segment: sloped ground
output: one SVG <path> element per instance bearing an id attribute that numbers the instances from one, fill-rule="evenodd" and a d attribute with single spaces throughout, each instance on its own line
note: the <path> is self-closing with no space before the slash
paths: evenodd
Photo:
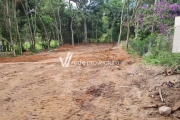
<path id="1" fill-rule="evenodd" d="M 176 75 L 167 77 L 160 73 L 163 71 L 163 67 L 153 67 L 139 62 L 139 60 L 131 57 L 119 46 L 115 46 L 114 44 L 90 44 L 88 45 L 82 45 L 71 47 L 67 45 L 63 48 L 57 49 L 51 52 L 46 52 L 34 55 L 28 55 L 12 58 L 0 58 L 0 120 L 77 120 L 152 120 L 176 120 L 180 119 L 179 111 L 177 110 L 168 117 L 163 117 L 158 114 L 158 107 L 165 105 L 172 107 L 177 106 L 180 102 L 180 91 L 178 87 L 170 87 L 161 84 L 166 81 L 179 80 L 180 76 Z M 105 65 L 101 64 L 97 65 L 85 65 L 87 64 L 76 65 L 72 63 L 69 67 L 63 68 L 59 60 L 59 57 L 66 58 L 67 52 L 72 52 L 73 54 L 72 61 L 118 61 L 119 64 L 113 65 Z M 162 90 L 162 95 L 165 100 L 164 104 L 160 100 L 160 98 L 157 94 L 152 97 L 151 93 L 155 91 L 154 86 L 160 86 Z"/>

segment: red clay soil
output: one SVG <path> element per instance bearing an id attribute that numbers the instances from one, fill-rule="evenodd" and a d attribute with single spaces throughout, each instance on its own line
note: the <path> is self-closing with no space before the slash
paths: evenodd
<path id="1" fill-rule="evenodd" d="M 180 92 L 179 88 L 164 86 L 160 86 L 164 82 L 174 80 L 178 80 L 180 76 L 177 75 L 173 76 L 166 76 L 162 75 L 163 67 L 155 67 L 141 63 L 136 59 L 131 57 L 121 46 L 117 46 L 114 44 L 89 44 L 85 45 L 77 45 L 73 47 L 66 45 L 62 48 L 53 50 L 50 52 L 44 52 L 32 55 L 26 55 L 15 57 L 0 58 L 0 120 L 180 120 L 180 111 L 178 110 L 178 106 L 180 102 Z M 119 61 L 121 64 L 113 65 L 92 65 L 88 66 L 84 65 L 75 65 L 71 63 L 69 67 L 63 68 L 59 60 L 59 57 L 66 58 L 68 52 L 73 53 L 72 61 Z M 163 105 L 176 109 L 169 117 L 161 116 L 158 112 L 158 108 Z M 154 88 L 159 85 L 162 89 L 162 95 L 166 102 L 162 103 L 159 95 L 155 95 L 152 97 L 151 92 L 157 92 Z"/>
<path id="2" fill-rule="evenodd" d="M 68 44 L 63 45 L 65 46 L 58 48 L 60 49 L 50 50 L 52 51 L 48 53 L 48 51 L 46 52 L 30 55 L 32 54 L 29 52 L 25 52 L 24 55 L 16 57 L 6 57 L 0 58 L 0 63 L 17 62 L 37 62 L 43 60 L 54 58 L 56 57 L 56 55 L 54 56 L 51 54 L 49 53 L 53 52 L 57 53 L 58 52 L 73 51 L 74 48 L 83 47 L 81 46 L 85 47 L 87 47 L 85 46 L 90 47 L 94 45 L 95 44 L 88 44 L 84 45 L 80 44 L 81 45 L 72 46 Z M 86 57 L 88 56 L 84 57 L 78 56 L 78 58 L 73 58 L 73 60 L 81 60 L 79 59 L 88 61 L 97 60 L 122 60 L 122 61 L 126 59 L 129 59 L 130 57 L 130 55 L 129 54 L 125 54 L 115 55 L 115 53 L 112 53 L 111 49 L 107 49 L 105 50 L 99 51 L 92 53 L 97 57 Z M 123 52 L 121 53 L 126 53 L 124 49 L 120 48 L 118 49 L 121 51 Z M 114 46 L 114 44 L 106 44 L 107 46 L 111 45 L 109 46 Z M 97 44 L 100 45 L 102 44 Z"/>
<path id="3" fill-rule="evenodd" d="M 33 54 L 29 51 L 27 52 L 25 52 L 22 56 L 12 57 L 6 57 L 0 58 L 0 63 L 16 62 L 37 62 L 41 60 L 44 60 L 49 59 L 54 57 L 50 55 L 49 54 L 47 50 L 44 50 L 43 53 L 39 53 L 31 55 Z M 60 49 L 52 50 L 53 51 L 57 51 L 55 52 L 62 51 L 66 51 L 73 48 L 71 45 L 65 44 L 64 46 L 59 48 Z"/>

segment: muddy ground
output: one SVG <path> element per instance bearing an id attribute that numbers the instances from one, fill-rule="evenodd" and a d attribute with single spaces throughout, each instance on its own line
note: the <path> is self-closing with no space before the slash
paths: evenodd
<path id="1" fill-rule="evenodd" d="M 33 55 L 27 55 L 11 58 L 0 58 L 0 120 L 180 120 L 180 112 L 178 106 L 180 106 L 180 75 L 166 76 L 163 74 L 164 68 L 160 66 L 151 66 L 144 63 L 138 58 L 133 58 L 124 51 L 121 46 L 117 46 L 113 44 L 91 44 L 87 45 L 79 45 L 72 47 L 65 44 L 65 47 L 48 52 L 44 52 Z M 96 65 L 86 65 L 82 64 L 76 65 L 72 63 L 72 61 L 117 61 L 120 63 L 113 65 L 102 64 Z M 66 58 L 67 52 L 73 52 L 73 57 L 70 66 L 66 68 L 62 67 L 60 62 L 59 57 Z M 166 117 L 159 115 L 158 108 L 164 105 L 171 107 L 175 110 L 173 112 L 170 116 Z M 162 103 L 160 97 L 157 93 L 160 87 L 164 101 Z M 163 82 L 173 82 L 175 86 L 169 86 Z"/>

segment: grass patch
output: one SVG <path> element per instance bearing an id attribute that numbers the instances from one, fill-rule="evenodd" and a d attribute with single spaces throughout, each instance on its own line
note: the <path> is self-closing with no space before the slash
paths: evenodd
<path id="1" fill-rule="evenodd" d="M 160 52 L 158 55 L 152 54 L 143 57 L 146 62 L 151 64 L 154 65 L 161 65 L 169 67 L 177 65 L 180 65 L 180 53 L 176 53 L 164 52 Z"/>

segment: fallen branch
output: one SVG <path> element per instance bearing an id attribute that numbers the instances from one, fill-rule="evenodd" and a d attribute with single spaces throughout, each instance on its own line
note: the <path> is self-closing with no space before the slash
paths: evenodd
<path id="1" fill-rule="evenodd" d="M 159 87 L 159 94 L 162 102 L 164 102 L 164 100 L 162 96 L 161 89 Z"/>
<path id="2" fill-rule="evenodd" d="M 144 109 L 155 108 L 158 108 L 158 105 L 157 104 L 154 104 L 150 105 L 145 105 L 140 108 Z"/>

